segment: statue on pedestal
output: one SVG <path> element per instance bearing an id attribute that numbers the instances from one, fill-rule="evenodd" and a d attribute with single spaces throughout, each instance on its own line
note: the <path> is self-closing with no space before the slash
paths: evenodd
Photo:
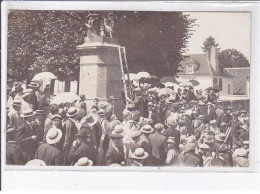
<path id="1" fill-rule="evenodd" d="M 93 37 L 102 36 L 100 37 L 109 36 L 111 39 L 114 29 L 114 22 L 111 15 L 108 15 L 105 17 L 98 14 L 90 13 L 88 16 L 87 23 L 84 24 L 88 27 L 87 36 L 88 38 Z"/>

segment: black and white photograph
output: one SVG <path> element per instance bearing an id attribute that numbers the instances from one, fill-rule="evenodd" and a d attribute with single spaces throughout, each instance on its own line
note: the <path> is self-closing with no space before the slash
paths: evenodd
<path id="1" fill-rule="evenodd" d="M 250 12 L 129 11 L 71 10 L 29 10 L 9 9 L 8 13 L 7 52 L 6 127 L 3 131 L 5 138 L 5 167 L 24 166 L 24 170 L 31 165 L 42 171 L 48 166 L 52 166 L 88 169 L 95 166 L 122 168 L 135 167 L 140 169 L 148 167 L 202 168 L 206 167 L 219 168 L 249 168 L 251 164 L 250 157 L 250 110 L 251 16 Z"/>

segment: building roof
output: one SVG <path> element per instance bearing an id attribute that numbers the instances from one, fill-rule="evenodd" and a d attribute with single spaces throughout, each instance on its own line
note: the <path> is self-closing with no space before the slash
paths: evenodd
<path id="1" fill-rule="evenodd" d="M 208 75 L 225 76 L 232 77 L 232 75 L 230 74 L 225 70 L 224 69 L 222 74 L 218 73 L 211 67 L 207 53 L 202 53 L 204 54 L 194 54 L 184 55 L 184 60 L 180 62 L 180 63 L 182 67 L 182 72 L 177 73 L 180 75 Z M 194 73 L 190 74 L 185 73 L 187 72 L 186 67 L 187 67 L 186 64 L 197 64 L 197 66 L 194 70 Z"/>

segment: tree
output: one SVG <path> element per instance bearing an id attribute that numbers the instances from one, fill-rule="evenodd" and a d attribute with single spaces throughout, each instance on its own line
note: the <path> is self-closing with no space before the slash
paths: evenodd
<path id="1" fill-rule="evenodd" d="M 17 10 L 8 12 L 8 68 L 15 69 L 20 75 L 21 79 L 32 78 L 32 76 L 41 71 L 49 71 L 54 73 L 61 80 L 78 80 L 79 74 L 79 55 L 75 47 L 84 42 L 84 38 L 87 34 L 87 28 L 84 23 L 87 19 L 89 12 L 85 11 L 34 11 Z M 191 29 L 195 24 L 195 20 L 191 20 L 188 16 L 180 12 L 97 12 L 104 15 L 111 14 L 115 22 L 114 33 L 114 37 L 119 40 L 120 45 L 126 46 L 127 56 L 130 71 L 134 72 L 143 71 L 147 71 L 158 76 L 175 74 L 178 70 L 178 65 L 182 58 L 181 54 L 185 51 L 188 40 L 192 33 Z"/>
<path id="2" fill-rule="evenodd" d="M 211 36 L 210 36 L 204 41 L 203 46 L 204 47 L 201 47 L 204 52 L 208 52 L 210 57 L 211 51 L 211 47 L 214 47 L 220 49 L 218 48 L 219 44 L 217 43 L 216 42 L 215 38 Z"/>
<path id="3" fill-rule="evenodd" d="M 250 64 L 248 60 L 244 55 L 244 54 L 239 51 L 235 49 L 228 49 L 221 51 L 219 54 L 219 60 L 220 64 L 221 64 L 226 68 L 243 67 L 250 67 Z"/>

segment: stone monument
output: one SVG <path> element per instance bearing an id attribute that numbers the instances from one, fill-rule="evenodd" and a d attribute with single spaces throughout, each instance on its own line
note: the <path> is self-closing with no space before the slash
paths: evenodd
<path id="1" fill-rule="evenodd" d="M 122 76 L 120 61 L 119 50 L 120 46 L 115 38 L 112 38 L 112 25 L 108 26 L 107 21 L 109 19 L 100 18 L 100 15 L 93 14 L 89 16 L 88 22 L 86 25 L 88 28 L 87 36 L 84 40 L 84 44 L 77 46 L 80 56 L 80 68 L 79 91 L 79 95 L 84 94 L 86 97 L 88 105 L 92 103 L 94 98 L 99 98 L 101 103 L 102 102 L 106 101 L 110 96 L 114 96 L 116 99 L 114 110 L 115 114 L 121 119 L 123 108 L 124 110 L 124 103 L 122 95 L 122 91 L 123 85 L 121 80 Z M 109 33 L 109 37 L 106 37 L 105 33 Z M 98 26 L 99 28 L 99 35 L 98 32 Z"/>

